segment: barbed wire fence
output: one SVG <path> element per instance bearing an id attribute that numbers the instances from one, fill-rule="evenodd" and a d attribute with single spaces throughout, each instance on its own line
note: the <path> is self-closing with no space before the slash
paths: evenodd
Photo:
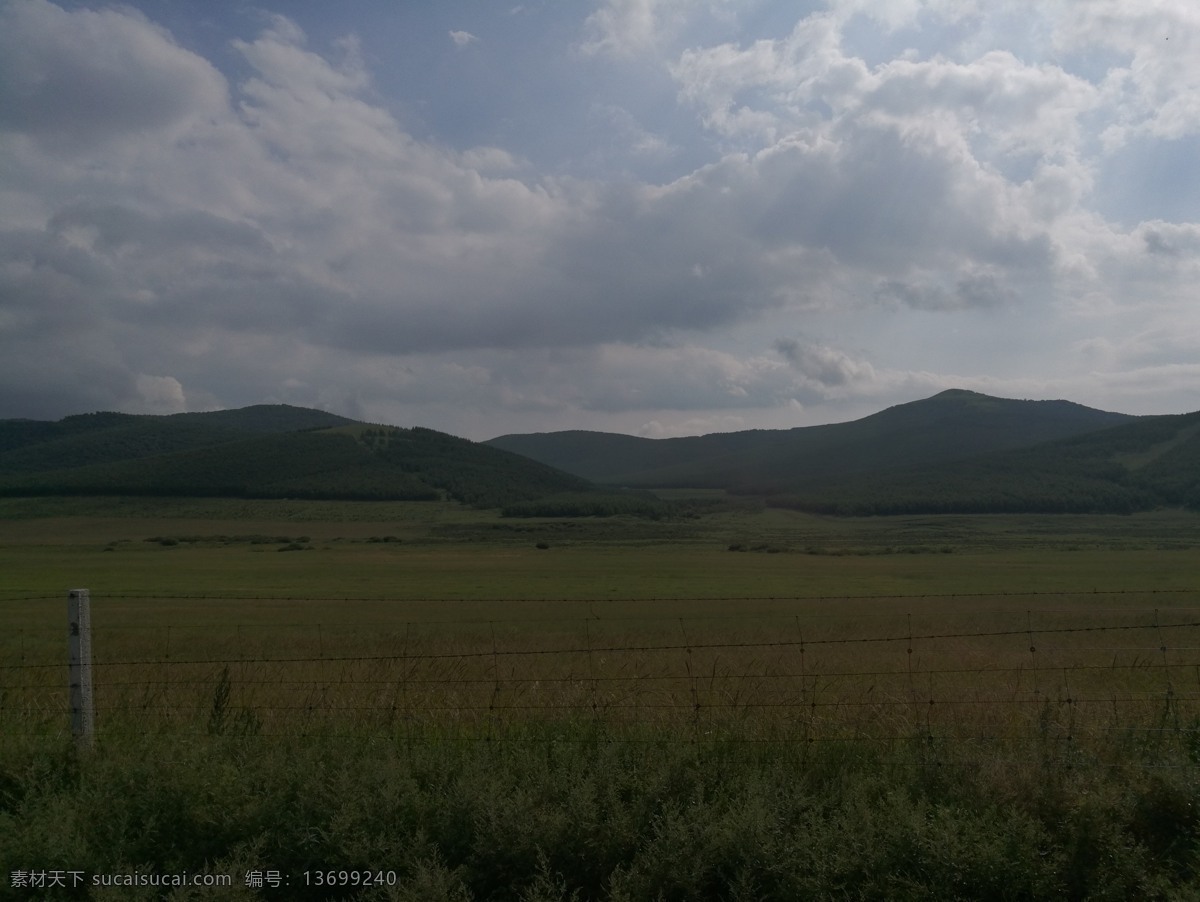
<path id="1" fill-rule="evenodd" d="M 876 618 L 854 618 L 836 610 L 851 599 L 828 599 L 829 615 L 791 612 L 814 598 L 725 599 L 731 610 L 690 616 L 658 610 L 654 600 L 638 600 L 642 614 L 612 613 L 611 599 L 563 600 L 580 609 L 568 614 L 545 600 L 546 616 L 506 617 L 503 599 L 486 619 L 459 616 L 453 599 L 435 601 L 443 617 L 411 617 L 400 599 L 380 621 L 314 621 L 257 618 L 231 622 L 128 623 L 92 625 L 90 668 L 62 640 L 62 629 L 20 627 L 7 633 L 0 648 L 0 724 L 7 735 L 68 735 L 107 737 L 142 733 L 393 738 L 407 742 L 612 742 L 894 746 L 917 742 L 959 761 L 1088 756 L 1115 766 L 1196 767 L 1200 762 L 1200 608 L 1151 590 L 1135 593 L 1023 593 L 1006 596 L 1007 610 L 969 609 L 976 596 L 888 596 Z M 964 602 L 963 624 L 940 626 L 915 607 L 928 599 Z M 105 600 L 228 601 L 234 596 L 110 596 Z M 290 598 L 242 597 L 285 612 Z M 1105 605 L 1087 610 L 1079 601 L 1085 595 L 1104 596 Z M 769 600 L 771 613 L 737 610 Z M 72 633 L 81 629 L 79 614 L 71 615 Z"/>

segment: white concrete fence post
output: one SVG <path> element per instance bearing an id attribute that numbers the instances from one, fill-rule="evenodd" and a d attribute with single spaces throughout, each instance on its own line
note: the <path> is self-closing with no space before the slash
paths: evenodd
<path id="1" fill-rule="evenodd" d="M 69 704 L 72 734 L 76 741 L 89 744 L 94 741 L 95 715 L 93 689 L 90 605 L 90 593 L 88 589 L 75 589 L 69 591 L 68 602 L 69 635 L 68 639 L 69 661 Z"/>

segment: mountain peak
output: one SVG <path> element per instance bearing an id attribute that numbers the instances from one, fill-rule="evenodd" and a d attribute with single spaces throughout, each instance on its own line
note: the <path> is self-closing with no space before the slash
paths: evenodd
<path id="1" fill-rule="evenodd" d="M 942 391 L 924 400 L 932 400 L 943 399 L 947 400 L 958 399 L 974 399 L 1003 400 L 998 398 L 974 391 L 960 388 L 950 388 Z"/>
<path id="2" fill-rule="evenodd" d="M 830 479 L 872 474 L 903 467 L 933 465 L 1060 439 L 1122 423 L 1133 418 L 1092 409 L 1067 401 L 1031 401 L 999 398 L 954 387 L 924 399 L 901 404 L 852 422 L 781 430 L 760 430 L 657 441 L 588 433 L 500 437 L 491 443 L 598 482 L 655 487 L 711 487 L 765 494 L 796 490 Z"/>

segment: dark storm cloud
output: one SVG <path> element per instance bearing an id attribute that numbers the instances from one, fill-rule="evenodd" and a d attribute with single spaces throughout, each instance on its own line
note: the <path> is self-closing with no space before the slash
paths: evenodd
<path id="1" fill-rule="evenodd" d="M 150 255 L 174 251 L 184 247 L 194 249 L 197 253 L 218 255 L 243 254 L 252 256 L 271 254 L 272 248 L 261 229 L 247 223 L 228 220 L 200 210 L 187 210 L 160 216 L 151 216 L 121 205 L 78 202 L 60 209 L 48 220 L 49 232 L 60 234 L 72 228 L 92 229 L 96 234 L 92 245 L 96 251 L 109 255 L 131 252 Z"/>
<path id="2" fill-rule="evenodd" d="M 819 387 L 832 388 L 847 386 L 857 382 L 875 380 L 875 371 L 869 363 L 855 359 L 844 351 L 817 343 L 790 338 L 776 340 L 774 347 L 788 362 L 793 368 Z"/>

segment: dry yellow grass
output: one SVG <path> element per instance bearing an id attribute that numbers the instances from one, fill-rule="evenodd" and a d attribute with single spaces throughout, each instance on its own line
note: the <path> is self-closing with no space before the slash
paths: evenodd
<path id="1" fill-rule="evenodd" d="M 1172 596 L 1086 595 L 840 599 L 758 599 L 738 611 L 696 601 L 579 603 L 510 601 L 502 610 L 482 610 L 476 603 L 343 602 L 333 606 L 281 599 L 242 604 L 242 622 L 223 621 L 195 600 L 126 600 L 126 621 L 96 628 L 96 693 L 101 731 L 248 730 L 287 735 L 327 732 L 377 732 L 382 736 L 424 735 L 497 736 L 566 724 L 591 727 L 615 738 L 653 733 L 685 739 L 898 742 L 920 737 L 955 741 L 957 755 L 990 755 L 998 744 L 1028 748 L 1047 741 L 1101 748 L 1110 735 L 1151 737 L 1163 731 L 1185 738 L 1200 724 L 1200 613 Z M 66 729 L 65 663 L 44 658 L 52 644 L 31 633 L 19 637 L 25 648 L 4 670 L 4 720 L 22 729 Z M 156 614 L 140 625 L 133 610 L 141 605 Z"/>

